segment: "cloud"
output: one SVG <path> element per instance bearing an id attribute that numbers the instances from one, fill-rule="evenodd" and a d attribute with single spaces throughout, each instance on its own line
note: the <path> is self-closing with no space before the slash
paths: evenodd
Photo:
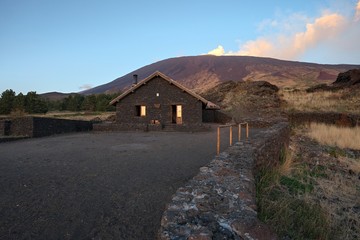
<path id="1" fill-rule="evenodd" d="M 85 84 L 79 87 L 80 90 L 85 90 L 89 89 L 93 87 L 93 85 L 89 84 Z"/>
<path id="2" fill-rule="evenodd" d="M 268 56 L 272 55 L 272 53 L 276 52 L 274 44 L 269 40 L 264 38 L 260 38 L 258 39 L 253 41 L 249 41 L 244 44 L 239 51 L 234 53 L 236 55 L 256 56 Z"/>
<path id="3" fill-rule="evenodd" d="M 218 45 L 218 47 L 208 52 L 207 54 L 211 55 L 220 56 L 225 54 L 225 51 L 223 47 L 224 46 Z"/>
<path id="4" fill-rule="evenodd" d="M 359 0 L 356 6 L 355 11 L 356 9 L 354 20 L 356 22 L 360 21 L 360 0 Z"/>
<path id="5" fill-rule="evenodd" d="M 330 46 L 329 52 L 333 51 L 339 53 L 336 49 L 342 49 L 346 46 L 350 54 L 354 54 L 350 49 L 357 48 L 355 43 L 360 37 L 358 22 L 360 21 L 360 0 L 359 0 L 356 7 L 353 21 L 338 13 L 325 12 L 320 16 L 312 20 L 305 16 L 300 14 L 294 14 L 289 17 L 289 21 L 294 22 L 297 18 L 303 25 L 302 30 L 295 31 L 289 27 L 287 22 L 284 18 L 280 21 L 274 20 L 266 20 L 261 23 L 261 29 L 265 25 L 276 28 L 276 34 L 268 34 L 246 42 L 239 46 L 239 50 L 226 52 L 221 45 L 207 54 L 220 55 L 243 55 L 267 57 L 271 57 L 290 60 L 300 60 L 303 55 L 320 46 Z M 351 35 L 351 38 L 343 37 Z"/>

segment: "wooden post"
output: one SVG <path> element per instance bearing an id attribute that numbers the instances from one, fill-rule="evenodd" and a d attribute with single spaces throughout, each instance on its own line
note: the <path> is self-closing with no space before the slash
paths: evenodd
<path id="1" fill-rule="evenodd" d="M 219 155 L 220 151 L 220 127 L 218 127 L 217 132 L 217 155 Z"/>
<path id="2" fill-rule="evenodd" d="M 232 146 L 232 126 L 229 127 L 230 131 L 229 133 L 230 141 L 230 146 Z"/>
<path id="3" fill-rule="evenodd" d="M 241 140 L 241 124 L 238 124 L 238 142 L 242 141 Z"/>
<path id="4" fill-rule="evenodd" d="M 249 126 L 247 122 L 246 124 L 246 136 L 247 140 L 249 136 Z"/>

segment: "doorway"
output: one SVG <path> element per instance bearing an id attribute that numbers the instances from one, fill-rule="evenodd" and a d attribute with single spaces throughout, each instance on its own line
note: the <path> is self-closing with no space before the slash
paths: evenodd
<path id="1" fill-rule="evenodd" d="M 172 123 L 177 124 L 182 124 L 182 105 L 172 105 Z"/>

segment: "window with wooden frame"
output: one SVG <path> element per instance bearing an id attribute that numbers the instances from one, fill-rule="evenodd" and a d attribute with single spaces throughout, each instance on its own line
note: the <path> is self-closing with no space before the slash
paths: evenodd
<path id="1" fill-rule="evenodd" d="M 137 105 L 136 108 L 136 116 L 143 117 L 147 116 L 146 115 L 146 106 L 144 105 Z"/>

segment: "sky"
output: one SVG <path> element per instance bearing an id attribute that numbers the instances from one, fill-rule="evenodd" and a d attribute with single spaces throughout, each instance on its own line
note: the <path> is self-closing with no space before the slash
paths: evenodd
<path id="1" fill-rule="evenodd" d="M 65 93 L 77 92 L 106 83 L 144 66 L 168 58 L 208 54 L 217 55 L 243 55 L 267 57 L 289 60 L 333 64 L 360 64 L 360 0 L 231 0 L 183 0 L 179 1 L 165 0 L 131 0 L 0 0 L 0 93 L 7 89 L 13 89 L 16 93 L 34 91 L 41 93 L 56 91 Z"/>

